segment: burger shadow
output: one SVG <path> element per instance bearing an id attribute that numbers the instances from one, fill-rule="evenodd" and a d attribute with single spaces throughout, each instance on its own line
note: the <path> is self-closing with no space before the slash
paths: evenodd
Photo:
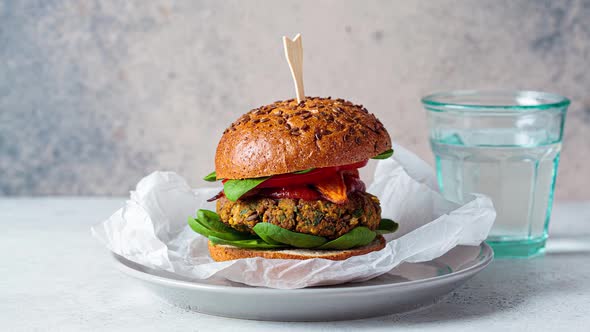
<path id="1" fill-rule="evenodd" d="M 496 260 L 485 270 L 448 295 L 428 306 L 409 312 L 366 319 L 343 321 L 330 323 L 330 327 L 350 329 L 354 328 L 381 327 L 388 324 L 403 325 L 418 325 L 439 324 L 445 321 L 457 321 L 470 320 L 508 311 L 513 311 L 538 296 L 547 296 L 547 293 L 554 293 L 562 296 L 567 292 L 577 293 L 581 290 L 566 279 L 557 277 L 555 266 L 549 266 L 548 262 L 552 260 L 561 260 L 564 267 L 571 266 L 579 256 L 575 254 L 564 259 L 562 254 L 553 255 L 549 252 L 546 256 L 530 259 Z M 315 323 L 294 323 L 313 327 Z"/>

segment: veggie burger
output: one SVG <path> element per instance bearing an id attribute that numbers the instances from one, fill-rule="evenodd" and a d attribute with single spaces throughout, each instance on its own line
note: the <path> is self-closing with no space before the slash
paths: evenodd
<path id="1" fill-rule="evenodd" d="M 320 258 L 340 260 L 382 249 L 386 244 L 382 234 L 395 231 L 398 225 L 393 221 L 381 218 L 381 210 L 378 198 L 366 192 L 365 184 L 360 180 L 358 169 L 365 166 L 369 159 L 385 159 L 393 154 L 390 136 L 380 121 L 364 107 L 341 99 L 308 97 L 300 103 L 293 99 L 281 101 L 254 109 L 243 115 L 224 131 L 216 151 L 214 172 L 204 178 L 208 181 L 221 181 L 224 189 L 209 201 L 216 200 L 216 211 L 198 210 L 196 218 L 189 218 L 189 227 L 209 239 L 209 250 L 212 258 L 217 261 L 254 257 L 281 259 L 299 259 Z"/>

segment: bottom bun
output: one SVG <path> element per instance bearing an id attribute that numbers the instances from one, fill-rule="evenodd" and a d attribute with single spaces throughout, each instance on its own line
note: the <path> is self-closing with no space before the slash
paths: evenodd
<path id="1" fill-rule="evenodd" d="M 282 249 L 272 250 L 250 249 L 240 248 L 229 245 L 213 245 L 210 241 L 208 244 L 209 251 L 212 258 L 216 261 L 225 261 L 244 258 L 260 257 L 270 259 L 305 259 L 320 258 L 332 260 L 344 260 L 353 256 L 362 255 L 385 248 L 386 242 L 382 235 L 378 235 L 372 242 L 364 246 L 351 249 L 341 250 L 324 250 L 302 249 Z"/>

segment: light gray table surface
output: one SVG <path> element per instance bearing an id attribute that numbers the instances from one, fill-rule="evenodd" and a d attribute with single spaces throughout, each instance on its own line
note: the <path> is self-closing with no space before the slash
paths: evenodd
<path id="1" fill-rule="evenodd" d="M 477 331 L 516 330 L 520 331 L 567 330 L 581 331 L 590 329 L 590 203 L 556 203 L 551 228 L 551 237 L 546 256 L 525 260 L 496 260 L 485 270 L 438 304 L 416 312 L 355 321 L 308 323 L 264 322 L 221 318 L 183 310 L 162 302 L 134 280 L 124 275 L 115 268 L 107 250 L 91 237 L 89 227 L 105 219 L 123 204 L 124 199 L 88 198 L 35 198 L 11 199 L 0 199 L 0 256 L 0 331 L 78 331 L 97 330 L 120 331 L 208 331 L 323 330 L 364 330 Z"/>

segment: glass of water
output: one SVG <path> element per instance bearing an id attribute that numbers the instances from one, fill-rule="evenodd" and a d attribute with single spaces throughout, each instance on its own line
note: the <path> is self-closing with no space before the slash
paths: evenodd
<path id="1" fill-rule="evenodd" d="M 491 197 L 497 212 L 497 217 L 487 241 L 494 249 L 496 255 L 500 257 L 527 257 L 543 253 L 547 237 L 566 113 L 570 101 L 566 98 L 553 94 L 529 91 L 454 91 L 434 94 L 422 98 L 422 102 L 427 111 L 431 145 L 435 158 L 439 188 L 446 199 L 463 203 L 472 199 L 471 193 L 482 193 Z"/>

